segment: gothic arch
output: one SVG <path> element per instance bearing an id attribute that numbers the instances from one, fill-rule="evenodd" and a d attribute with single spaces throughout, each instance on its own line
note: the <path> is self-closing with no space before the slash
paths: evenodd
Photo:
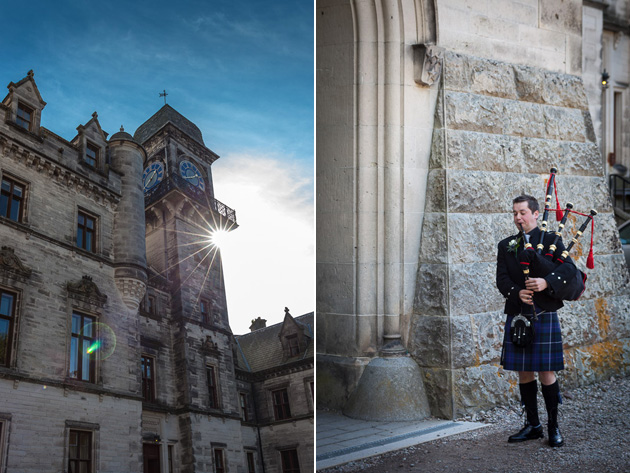
<path id="1" fill-rule="evenodd" d="M 435 5 L 433 0 L 334 0 L 328 2 L 318 1 L 317 50 L 318 276 L 318 307 L 322 307 L 317 325 L 324 328 L 324 349 L 327 353 L 350 356 L 373 356 L 385 346 L 401 349 L 401 319 L 411 311 L 416 274 L 406 263 L 416 264 L 420 237 L 420 225 L 407 227 L 405 213 L 422 214 L 425 197 L 410 182 L 428 168 L 430 137 L 419 145 L 413 134 L 414 120 L 427 111 L 417 103 L 427 103 L 427 91 L 413 82 L 413 44 L 437 41 Z M 331 238 L 342 233 L 344 238 Z"/>

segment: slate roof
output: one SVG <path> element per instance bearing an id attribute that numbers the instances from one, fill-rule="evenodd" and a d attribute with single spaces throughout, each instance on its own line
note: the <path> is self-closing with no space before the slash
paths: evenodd
<path id="1" fill-rule="evenodd" d="M 143 144 L 166 124 L 170 122 L 179 129 L 199 143 L 205 146 L 200 129 L 193 123 L 170 106 L 166 104 L 136 130 L 134 134 L 134 138 L 138 143 Z"/>
<path id="2" fill-rule="evenodd" d="M 304 333 L 308 340 L 308 342 L 305 352 L 283 361 L 283 350 L 279 335 L 283 327 L 283 323 L 275 324 L 244 335 L 239 335 L 235 336 L 238 347 L 238 367 L 243 370 L 251 372 L 258 372 L 274 368 L 278 368 L 284 365 L 292 363 L 299 360 L 314 357 L 313 324 L 315 313 L 311 312 L 298 317 L 294 317 L 295 322 L 304 328 Z"/>

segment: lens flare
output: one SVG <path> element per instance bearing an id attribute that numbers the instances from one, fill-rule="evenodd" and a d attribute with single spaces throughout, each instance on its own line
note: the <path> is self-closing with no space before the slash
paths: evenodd
<path id="1" fill-rule="evenodd" d="M 227 242 L 229 232 L 225 230 L 220 229 L 212 232 L 210 236 L 210 240 L 211 244 L 219 248 L 226 244 L 226 240 Z"/>
<path id="2" fill-rule="evenodd" d="M 100 340 L 98 340 L 92 344 L 86 351 L 89 355 L 90 354 L 97 350 L 101 345 L 101 344 Z"/>
<path id="3" fill-rule="evenodd" d="M 114 353 L 117 340 L 114 332 L 107 324 L 96 322 L 91 324 L 86 325 L 83 330 L 83 334 L 89 334 L 96 337 L 92 344 L 86 349 L 86 354 L 98 354 L 99 359 L 102 360 L 106 359 Z"/>

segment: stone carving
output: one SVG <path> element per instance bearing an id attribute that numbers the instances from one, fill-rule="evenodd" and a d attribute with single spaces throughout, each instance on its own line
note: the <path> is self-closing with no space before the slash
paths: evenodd
<path id="1" fill-rule="evenodd" d="M 442 72 L 442 61 L 443 49 L 431 44 L 419 44 L 413 46 L 414 50 L 414 78 L 415 82 L 421 85 L 430 86 L 437 82 Z"/>
<path id="2" fill-rule="evenodd" d="M 66 286 L 70 296 L 93 303 L 103 307 L 107 299 L 107 296 L 101 293 L 97 285 L 95 284 L 90 276 L 84 275 L 80 281 L 74 283 L 69 281 Z"/>
<path id="3" fill-rule="evenodd" d="M 4 245 L 0 251 L 0 270 L 11 272 L 26 277 L 30 277 L 32 271 L 24 265 L 21 261 L 14 253 L 14 249 Z"/>
<path id="4" fill-rule="evenodd" d="M 203 350 L 209 352 L 214 352 L 218 351 L 218 347 L 217 343 L 213 341 L 212 337 L 208 335 L 205 339 L 203 343 Z"/>
<path id="5" fill-rule="evenodd" d="M 144 282 L 137 279 L 124 277 L 116 277 L 115 282 L 118 290 L 121 295 L 123 301 L 128 308 L 134 311 L 138 310 L 141 301 L 144 296 L 146 289 L 146 285 Z"/>

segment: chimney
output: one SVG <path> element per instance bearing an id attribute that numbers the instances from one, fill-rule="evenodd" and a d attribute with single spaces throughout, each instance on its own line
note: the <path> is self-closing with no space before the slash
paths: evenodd
<path id="1" fill-rule="evenodd" d="M 251 333 L 257 330 L 262 328 L 266 328 L 266 320 L 261 318 L 262 317 L 259 317 L 254 320 L 252 320 L 252 323 L 249 328 L 250 328 Z"/>

